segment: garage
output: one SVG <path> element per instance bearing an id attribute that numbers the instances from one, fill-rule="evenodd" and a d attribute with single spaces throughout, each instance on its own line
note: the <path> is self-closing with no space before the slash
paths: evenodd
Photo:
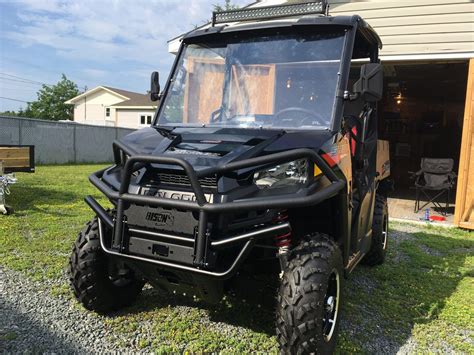
<path id="1" fill-rule="evenodd" d="M 396 2 L 329 0 L 331 15 L 360 15 L 375 29 L 382 39 L 383 47 L 380 54 L 384 68 L 385 95 L 379 106 L 379 135 L 390 142 L 391 172 L 395 188 L 390 197 L 390 213 L 392 218 L 419 220 L 424 218 L 426 209 L 430 208 L 430 215 L 447 219 L 436 224 L 451 224 L 474 230 L 474 127 L 473 120 L 474 110 L 472 89 L 474 85 L 474 6 L 470 0 L 454 0 L 448 2 L 444 0 L 415 0 L 408 2 Z M 438 199 L 443 208 L 438 208 L 432 202 L 415 214 L 416 188 L 410 172 L 420 171 L 421 158 L 452 159 L 452 170 L 456 174 L 455 183 L 450 192 L 447 209 L 445 194 Z"/>
<path id="2" fill-rule="evenodd" d="M 468 71 L 468 61 L 432 61 L 384 63 L 384 97 L 379 109 L 379 136 L 390 142 L 391 174 L 395 189 L 391 194 L 390 207 L 392 217 L 415 219 L 425 218 L 425 210 L 429 208 L 430 216 L 453 223 L 456 191 L 456 184 L 445 190 L 426 191 L 426 196 L 420 189 L 420 208 L 415 209 L 417 175 L 412 174 L 421 170 L 422 159 L 437 159 L 442 163 L 452 161 L 452 176 L 458 172 L 459 167 Z M 431 204 L 423 205 L 436 195 L 441 195 L 434 200 L 440 205 Z M 423 177 L 418 182 L 423 185 Z"/>

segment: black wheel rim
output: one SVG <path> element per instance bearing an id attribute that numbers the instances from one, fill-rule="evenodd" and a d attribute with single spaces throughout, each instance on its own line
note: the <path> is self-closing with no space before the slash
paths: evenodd
<path id="1" fill-rule="evenodd" d="M 338 317 L 339 302 L 340 296 L 340 278 L 339 273 L 335 268 L 331 273 L 329 277 L 328 287 L 326 294 L 324 298 L 324 302 L 323 319 L 322 318 L 323 325 L 322 329 L 324 340 L 329 343 L 333 337 L 335 328 Z"/>

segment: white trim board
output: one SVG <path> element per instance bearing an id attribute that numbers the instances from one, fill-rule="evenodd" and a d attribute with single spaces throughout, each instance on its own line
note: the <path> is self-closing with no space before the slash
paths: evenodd
<path id="1" fill-rule="evenodd" d="M 130 99 L 130 98 L 116 92 L 103 86 L 98 86 L 81 94 L 69 100 L 65 101 L 65 104 L 74 104 L 82 98 L 101 90 L 103 90 L 126 100 Z"/>
<path id="2" fill-rule="evenodd" d="M 146 109 L 153 110 L 154 110 L 158 107 L 156 106 L 116 106 L 112 105 L 111 107 L 115 108 L 116 110 L 127 109 L 133 109 L 148 110 Z"/>
<path id="3" fill-rule="evenodd" d="M 381 55 L 380 57 L 381 61 L 387 61 L 385 62 L 394 61 L 400 61 L 423 60 L 435 60 L 458 59 L 469 59 L 474 58 L 474 52 L 466 52 L 462 53 L 450 53 L 428 54 L 419 54 L 397 55 Z"/>

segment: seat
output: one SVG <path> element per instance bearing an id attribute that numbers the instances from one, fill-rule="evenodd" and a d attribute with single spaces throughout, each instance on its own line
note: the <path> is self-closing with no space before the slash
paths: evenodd
<path id="1" fill-rule="evenodd" d="M 417 213 L 430 203 L 433 203 L 440 211 L 443 215 L 446 215 L 448 210 L 451 191 L 454 188 L 456 180 L 456 175 L 453 171 L 454 163 L 453 159 L 422 158 L 420 167 L 422 168 L 416 173 L 412 173 L 412 177 L 415 181 L 416 197 L 414 212 Z M 445 209 L 438 200 L 438 198 L 446 194 Z M 420 207 L 420 199 L 423 194 L 427 201 Z"/>

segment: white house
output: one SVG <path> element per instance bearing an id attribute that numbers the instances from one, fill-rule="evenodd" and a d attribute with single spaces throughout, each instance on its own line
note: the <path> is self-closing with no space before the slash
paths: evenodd
<path id="1" fill-rule="evenodd" d="M 105 126 L 110 126 L 132 128 L 139 128 L 144 127 L 150 124 L 157 106 L 157 102 L 152 102 L 148 95 L 105 86 L 99 86 L 74 97 L 64 103 L 74 105 L 74 121 L 78 123 Z"/>

